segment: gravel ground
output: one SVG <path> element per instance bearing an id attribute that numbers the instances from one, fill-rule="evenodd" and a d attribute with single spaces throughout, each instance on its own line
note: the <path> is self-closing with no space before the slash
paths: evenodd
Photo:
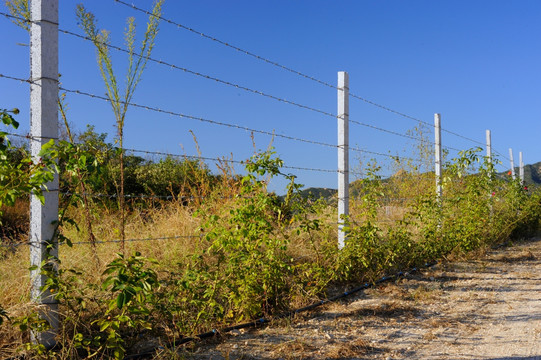
<path id="1" fill-rule="evenodd" d="M 264 328 L 233 332 L 220 338 L 200 343 L 180 355 L 192 359 L 485 359 L 512 360 L 541 359 L 541 238 L 511 247 L 492 251 L 478 259 L 437 265 L 430 269 L 366 291 L 340 302 L 329 304 L 313 312 L 278 321 Z"/>

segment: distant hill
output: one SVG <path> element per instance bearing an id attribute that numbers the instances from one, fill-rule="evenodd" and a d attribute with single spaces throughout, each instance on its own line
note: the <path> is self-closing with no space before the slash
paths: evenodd
<path id="1" fill-rule="evenodd" d="M 536 185 L 541 185 L 541 161 L 533 164 L 524 166 L 524 180 L 525 184 L 529 186 Z M 500 177 L 509 177 L 508 171 L 507 171 L 496 174 Z M 515 173 L 518 178 L 519 175 L 519 167 L 515 167 Z"/>
<path id="2" fill-rule="evenodd" d="M 314 199 L 318 199 L 322 197 L 326 199 L 327 199 L 331 198 L 337 194 L 337 190 L 336 189 L 324 188 L 315 188 L 311 187 L 311 188 L 304 189 L 300 191 L 301 196 L 304 198 L 308 198 L 310 197 Z"/>
<path id="3" fill-rule="evenodd" d="M 527 165 L 524 166 L 524 179 L 525 185 L 530 186 L 537 186 L 541 185 L 541 161 L 536 163 Z M 337 190 L 330 188 L 323 188 L 311 187 L 300 191 L 301 195 L 306 198 L 311 197 L 315 199 L 322 197 L 326 199 L 330 199 L 337 194 Z M 503 178 L 509 178 L 508 171 L 497 173 L 497 176 Z M 349 185 L 355 193 L 355 181 Z M 519 167 L 515 167 L 515 171 L 517 178 L 519 175 Z"/>

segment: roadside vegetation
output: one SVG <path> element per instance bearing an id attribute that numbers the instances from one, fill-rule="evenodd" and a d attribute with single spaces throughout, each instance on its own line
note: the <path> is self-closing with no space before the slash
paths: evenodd
<path id="1" fill-rule="evenodd" d="M 515 238 L 530 236 L 538 229 L 541 203 L 538 190 L 525 191 L 519 182 L 495 177 L 493 164 L 479 155 L 480 149 L 469 150 L 446 163 L 443 177 L 444 195 L 440 201 L 435 196 L 433 174 L 404 169 L 389 179 L 380 179 L 377 165 L 367 164 L 365 178 L 356 184 L 351 216 L 346 219 L 347 242 L 344 249 L 337 250 L 336 209 L 333 201 L 303 197 L 294 176 L 283 172 L 283 163 L 271 149 L 257 153 L 245 162 L 245 173 L 237 175 L 225 160 L 215 175 L 198 159 L 177 160 L 169 158 L 152 161 L 131 155 L 125 156 L 126 192 L 134 197 L 125 203 L 126 221 L 125 250 L 121 252 L 120 238 L 118 201 L 100 195 L 110 193 L 119 170 L 118 148 L 105 142 L 105 134 L 97 134 L 90 128 L 77 136 L 77 146 L 62 141 L 43 152 L 43 164 L 59 163 L 47 170 L 61 172 L 63 220 L 57 234 L 61 243 L 58 273 L 42 269 L 50 277 L 46 287 L 56 294 L 61 320 L 57 348 L 48 350 L 30 342 L 29 332 L 43 330 L 48 326 L 38 315 L 39 308 L 29 298 L 28 246 L 15 246 L 27 238 L 23 229 L 4 236 L 0 253 L 0 289 L 1 297 L 0 354 L 4 357 L 22 353 L 41 358 L 121 358 L 146 343 L 154 343 L 168 349 L 184 337 L 301 306 L 327 296 L 333 288 L 374 281 L 387 274 L 451 256 L 459 256 Z M 25 217 L 27 185 L 23 175 L 18 195 L 3 201 L 2 224 L 15 223 Z M 15 148 L 4 139 L 3 156 L 12 156 L 2 163 L 2 175 L 17 169 L 24 175 L 33 169 L 24 148 Z M 290 181 L 284 197 L 267 191 L 268 181 L 274 177 L 284 177 Z M 93 242 L 88 241 L 88 228 L 84 226 L 89 213 L 92 217 Z M 88 202 L 79 201 L 80 181 L 84 181 Z M 166 350 L 161 350 L 164 359 L 173 355 Z M 4 118 L 15 119 L 4 110 Z"/>

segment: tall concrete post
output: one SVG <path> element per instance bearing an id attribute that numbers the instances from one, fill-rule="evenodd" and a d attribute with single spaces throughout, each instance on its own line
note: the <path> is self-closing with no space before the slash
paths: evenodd
<path id="1" fill-rule="evenodd" d="M 487 156 L 489 163 L 492 163 L 492 155 L 491 136 L 491 132 L 490 130 L 486 130 L 486 150 Z"/>
<path id="2" fill-rule="evenodd" d="M 523 157 L 523 153 L 521 152 L 519 152 L 519 178 L 522 185 L 524 185 L 524 168 Z"/>
<path id="3" fill-rule="evenodd" d="M 434 115 L 435 139 L 435 172 L 436 188 L 436 192 L 437 200 L 441 202 L 442 194 L 441 176 L 442 168 L 442 159 L 441 136 L 441 116 L 438 112 Z"/>
<path id="4" fill-rule="evenodd" d="M 492 164 L 492 154 L 491 135 L 491 131 L 487 129 L 486 132 L 486 146 L 487 160 L 489 164 L 486 165 Z M 494 218 L 493 217 L 493 196 L 491 192 L 489 199 L 490 197 L 489 207 L 490 215 L 490 219 Z M 494 174 L 494 168 L 492 165 L 491 169 L 491 173 L 487 176 L 489 176 L 489 182 L 492 183 L 492 179 Z"/>
<path id="5" fill-rule="evenodd" d="M 513 180 L 514 180 L 516 176 L 515 173 L 514 161 L 513 157 L 513 153 L 512 148 L 509 148 L 510 165 L 511 169 L 511 175 Z"/>
<path id="6" fill-rule="evenodd" d="M 345 244 L 344 218 L 349 215 L 349 78 L 347 72 L 338 72 L 338 107 L 337 111 L 338 131 L 338 248 L 342 249 Z"/>
<path id="7" fill-rule="evenodd" d="M 31 139 L 30 146 L 34 162 L 39 162 L 39 153 L 43 144 L 50 140 L 58 138 L 58 6 L 58 0 L 31 0 L 30 64 L 31 68 L 30 102 Z M 47 255 L 58 257 L 57 241 L 54 237 L 54 222 L 58 221 L 58 178 L 56 174 L 54 180 L 46 185 L 49 191 L 42 191 L 45 198 L 44 204 L 32 193 L 30 203 L 30 255 L 31 265 L 36 269 L 31 271 L 31 297 L 40 307 L 40 315 L 49 322 L 51 328 L 47 331 L 32 334 L 33 341 L 38 342 L 49 348 L 55 345 L 55 338 L 58 327 L 58 317 L 57 304 L 50 292 L 41 290 L 47 280 L 45 276 L 40 274 L 40 267 L 48 261 Z"/>

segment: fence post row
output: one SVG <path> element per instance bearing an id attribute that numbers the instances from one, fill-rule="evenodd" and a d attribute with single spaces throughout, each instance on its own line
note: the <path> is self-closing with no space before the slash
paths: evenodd
<path id="1" fill-rule="evenodd" d="M 344 220 L 349 214 L 349 77 L 347 72 L 342 71 L 338 73 L 338 84 L 337 88 L 338 104 L 337 114 L 338 130 L 338 248 L 343 249 L 345 242 Z"/>
<path id="2" fill-rule="evenodd" d="M 30 65 L 31 69 L 30 102 L 30 111 L 31 133 L 30 145 L 33 161 L 38 163 L 41 146 L 51 139 L 58 139 L 58 0 L 31 0 Z M 30 208 L 30 257 L 31 265 L 36 269 L 31 271 L 31 296 L 34 302 L 40 305 L 40 316 L 48 321 L 51 326 L 50 330 L 39 333 L 32 333 L 32 341 L 42 343 L 47 349 L 55 345 L 55 337 L 58 327 L 58 305 L 49 291 L 42 292 L 41 289 L 48 279 L 40 273 L 40 268 L 48 253 L 55 258 L 59 255 L 56 240 L 54 236 L 55 223 L 58 219 L 58 175 L 55 174 L 54 180 L 46 185 L 49 191 L 43 191 L 45 202 L 43 206 L 36 195 L 31 195 Z M 46 246 L 52 242 L 52 248 L 48 250 Z"/>
<path id="3" fill-rule="evenodd" d="M 439 113 L 435 113 L 434 117 L 435 135 L 435 171 L 436 191 L 437 201 L 441 201 L 442 195 L 441 175 L 442 169 L 442 160 L 441 162 L 442 157 L 441 138 L 441 116 Z"/>
<path id="4" fill-rule="evenodd" d="M 515 178 L 515 169 L 514 164 L 513 153 L 512 148 L 509 148 L 510 165 L 511 169 L 511 174 L 513 181 Z"/>

